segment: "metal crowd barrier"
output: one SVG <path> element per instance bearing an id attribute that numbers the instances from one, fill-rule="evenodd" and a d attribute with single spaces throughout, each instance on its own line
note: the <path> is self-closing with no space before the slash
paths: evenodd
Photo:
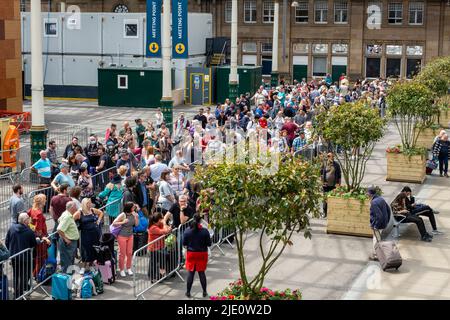
<path id="1" fill-rule="evenodd" d="M 144 294 L 169 277 L 178 276 L 184 283 L 184 278 L 181 276 L 180 271 L 184 265 L 185 250 L 182 245 L 184 232 L 190 226 L 192 219 L 176 228 L 170 233 L 162 236 L 135 251 L 133 255 L 132 272 L 133 270 L 133 292 L 136 299 L 145 299 Z M 230 239 L 234 236 L 234 232 L 223 228 L 218 232 L 211 231 L 212 247 L 209 249 L 218 248 L 223 256 L 225 253 L 220 246 L 227 242 L 234 249 Z M 160 273 L 160 269 L 166 270 L 162 276 Z"/>
<path id="2" fill-rule="evenodd" d="M 4 201 L 0 203 L 0 239 L 3 241 L 5 238 L 8 230 L 11 225 L 12 219 L 9 207 L 9 201 Z"/>
<path id="3" fill-rule="evenodd" d="M 104 190 L 106 186 L 111 180 L 114 174 L 116 173 L 117 169 L 116 167 L 111 167 L 113 168 L 110 168 L 95 174 L 91 176 L 93 184 L 93 188 L 94 192 L 98 193 Z"/>
<path id="4" fill-rule="evenodd" d="M 25 299 L 32 291 L 33 279 L 32 275 L 33 271 L 33 247 L 22 251 L 12 256 L 7 260 L 0 262 L 0 300 L 18 300 Z"/>
<path id="5" fill-rule="evenodd" d="M 133 281 L 133 292 L 136 299 L 144 299 L 143 295 L 155 286 L 168 278 L 177 275 L 184 283 L 184 279 L 179 272 L 182 266 L 183 260 L 182 258 L 183 252 L 181 244 L 182 232 L 182 228 L 176 228 L 170 233 L 162 236 L 142 247 L 134 252 L 132 261 Z"/>

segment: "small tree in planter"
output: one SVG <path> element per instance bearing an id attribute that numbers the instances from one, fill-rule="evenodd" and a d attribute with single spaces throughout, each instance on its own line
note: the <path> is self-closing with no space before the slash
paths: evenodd
<path id="1" fill-rule="evenodd" d="M 387 150 L 388 168 L 387 180 L 400 181 L 422 183 L 425 178 L 425 148 L 418 148 L 417 143 L 419 136 L 424 129 L 431 126 L 439 113 L 438 105 L 434 101 L 434 94 L 428 89 L 426 85 L 417 81 L 411 81 L 409 82 L 402 82 L 395 85 L 390 89 L 387 96 L 388 110 L 399 133 L 401 138 L 401 147 L 398 153 Z"/>
<path id="2" fill-rule="evenodd" d="M 386 120 L 380 117 L 377 110 L 368 107 L 363 101 L 355 102 L 332 107 L 327 114 L 319 115 L 319 127 L 325 140 L 330 141 L 333 145 L 332 149 L 336 159 L 340 165 L 345 184 L 346 185 L 333 191 L 328 198 L 328 219 L 327 232 L 342 233 L 355 235 L 372 236 L 369 226 L 369 210 L 365 189 L 361 187 L 365 172 L 367 163 L 373 151 L 376 142 L 382 138 L 386 125 Z M 344 221 L 348 217 L 353 221 Z"/>
<path id="3" fill-rule="evenodd" d="M 303 231 L 306 239 L 311 237 L 309 226 L 309 215 L 318 216 L 321 193 L 320 173 L 317 165 L 304 162 L 288 156 L 279 166 L 279 170 L 271 174 L 264 174 L 266 167 L 260 163 L 249 164 L 221 163 L 198 169 L 196 173 L 196 179 L 202 183 L 203 187 L 212 191 L 207 195 L 201 196 L 201 203 L 212 203 L 209 213 L 210 223 L 216 228 L 223 228 L 235 231 L 235 238 L 241 279 L 238 290 L 232 294 L 240 299 L 260 299 L 266 276 L 275 263 L 287 247 L 293 244 L 292 239 L 294 234 Z M 259 232 L 259 255 L 260 261 L 259 268 L 253 276 L 248 275 L 246 258 L 247 254 L 246 239 L 247 233 L 253 231 Z"/>
<path id="4" fill-rule="evenodd" d="M 434 95 L 438 96 L 442 96 L 447 94 L 450 86 L 450 55 L 445 57 L 439 57 L 433 60 L 426 65 L 416 77 L 416 81 L 417 81 L 426 85 Z"/>
<path id="5" fill-rule="evenodd" d="M 438 122 L 442 127 L 446 128 L 450 128 L 450 95 L 446 95 L 441 97 L 436 101 L 437 106 L 438 104 L 439 112 Z"/>

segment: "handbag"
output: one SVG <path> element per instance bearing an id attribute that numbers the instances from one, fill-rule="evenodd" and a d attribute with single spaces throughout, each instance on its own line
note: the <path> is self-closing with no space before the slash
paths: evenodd
<path id="1" fill-rule="evenodd" d="M 110 230 L 111 234 L 112 234 L 117 238 L 121 230 L 122 226 L 115 226 L 111 224 L 110 226 Z"/>
<path id="2" fill-rule="evenodd" d="M 9 259 L 10 255 L 10 253 L 8 249 L 4 245 L 0 243 L 0 262 L 4 261 L 8 259 Z"/>

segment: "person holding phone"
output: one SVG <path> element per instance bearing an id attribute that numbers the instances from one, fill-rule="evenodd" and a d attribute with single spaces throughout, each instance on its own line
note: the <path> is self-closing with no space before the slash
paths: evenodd
<path id="1" fill-rule="evenodd" d="M 122 277 L 126 277 L 126 271 L 130 276 L 134 275 L 131 269 L 132 264 L 133 244 L 134 239 L 133 234 L 133 227 L 140 225 L 139 224 L 139 217 L 137 213 L 138 206 L 131 202 L 126 202 L 124 205 L 124 211 L 114 220 L 113 225 L 116 226 L 121 226 L 121 229 L 118 235 L 117 239 L 119 246 L 119 272 Z M 126 269 L 125 266 L 125 259 L 126 261 Z"/>

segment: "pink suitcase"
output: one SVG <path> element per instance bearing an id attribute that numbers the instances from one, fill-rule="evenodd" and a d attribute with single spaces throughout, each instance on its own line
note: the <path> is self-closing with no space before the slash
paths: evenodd
<path id="1" fill-rule="evenodd" d="M 114 265 L 110 262 L 112 261 L 106 261 L 104 265 L 100 265 L 96 263 L 96 266 L 99 271 L 101 274 L 103 282 L 106 283 L 111 284 L 115 282 L 115 276 Z"/>

